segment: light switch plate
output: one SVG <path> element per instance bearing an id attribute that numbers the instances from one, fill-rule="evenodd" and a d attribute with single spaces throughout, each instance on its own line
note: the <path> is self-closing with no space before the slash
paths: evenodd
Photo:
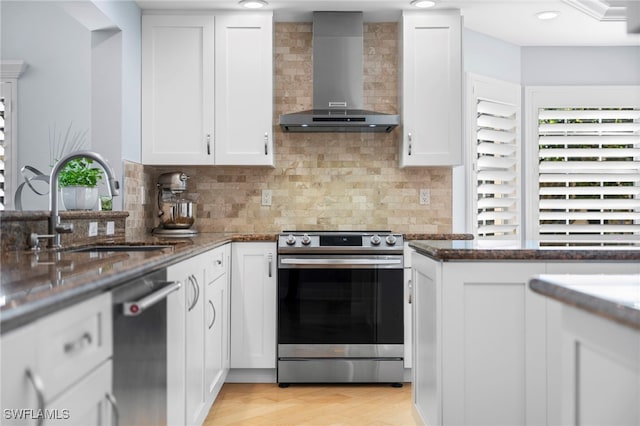
<path id="1" fill-rule="evenodd" d="M 89 225 L 88 235 L 89 237 L 93 237 L 98 235 L 98 223 L 96 222 L 90 222 Z"/>

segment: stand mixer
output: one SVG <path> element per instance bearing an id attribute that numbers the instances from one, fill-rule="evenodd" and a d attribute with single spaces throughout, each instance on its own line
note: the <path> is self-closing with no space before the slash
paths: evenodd
<path id="1" fill-rule="evenodd" d="M 162 173 L 158 178 L 157 186 L 158 190 L 158 216 L 160 220 L 160 224 L 153 231 L 154 235 L 183 237 L 197 235 L 197 230 L 191 228 L 194 222 L 194 203 L 180 196 L 186 191 L 186 183 L 189 178 L 187 175 L 181 172 Z"/>

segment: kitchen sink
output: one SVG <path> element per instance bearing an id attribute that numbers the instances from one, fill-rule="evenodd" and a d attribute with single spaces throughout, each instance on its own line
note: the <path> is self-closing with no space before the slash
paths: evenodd
<path id="1" fill-rule="evenodd" d="M 143 252 L 156 251 L 175 247 L 172 245 L 136 245 L 120 244 L 122 245 L 114 244 L 107 244 L 103 245 L 95 245 L 83 247 L 66 249 L 65 252 L 76 252 L 74 253 L 83 252 Z"/>

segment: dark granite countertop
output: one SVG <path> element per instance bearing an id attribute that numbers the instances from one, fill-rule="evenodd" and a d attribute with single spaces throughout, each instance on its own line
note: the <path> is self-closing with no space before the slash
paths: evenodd
<path id="1" fill-rule="evenodd" d="M 548 247 L 542 246 L 536 241 L 529 241 L 525 242 L 517 241 L 457 240 L 446 241 L 441 240 L 420 240 L 409 242 L 409 246 L 413 248 L 419 253 L 434 259 L 444 261 L 504 261 L 508 260 L 521 261 L 525 260 L 532 261 L 640 261 L 640 241 L 636 245 L 604 246 L 592 247 L 578 246 Z"/>
<path id="2" fill-rule="evenodd" d="M 145 274 L 178 262 L 232 241 L 276 241 L 275 234 L 203 234 L 187 239 L 147 237 L 137 241 L 115 240 L 110 243 L 115 245 L 122 244 L 147 245 L 166 244 L 172 247 L 155 251 L 109 251 L 97 253 L 43 250 L 38 253 L 27 251 L 3 252 L 0 267 L 0 332 L 5 332 L 42 316 L 73 304 Z"/>
<path id="3" fill-rule="evenodd" d="M 529 284 L 532 290 L 566 304 L 576 307 L 635 329 L 640 330 L 640 275 L 611 275 L 599 274 L 593 275 L 549 274 L 535 277 L 530 280 Z"/>

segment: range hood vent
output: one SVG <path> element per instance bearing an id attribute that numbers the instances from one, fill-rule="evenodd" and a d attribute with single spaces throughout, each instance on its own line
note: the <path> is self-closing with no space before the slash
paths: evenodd
<path id="1" fill-rule="evenodd" d="M 313 12 L 313 109 L 289 114 L 280 115 L 280 126 L 286 132 L 390 132 L 401 122 L 398 115 L 380 113 L 363 109 L 363 17 L 362 12 Z"/>

